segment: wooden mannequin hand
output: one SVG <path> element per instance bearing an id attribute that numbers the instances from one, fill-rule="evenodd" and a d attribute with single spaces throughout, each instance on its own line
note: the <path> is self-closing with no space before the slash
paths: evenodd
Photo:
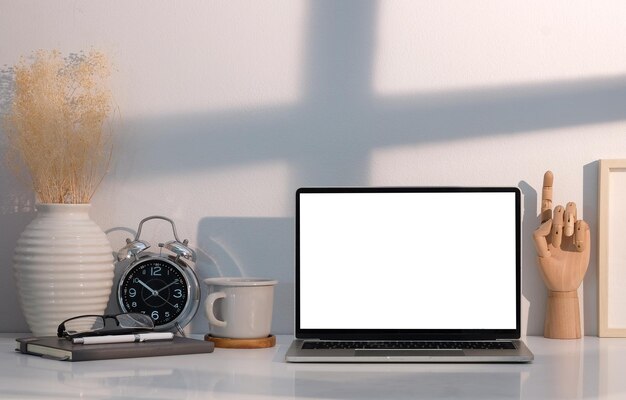
<path id="1" fill-rule="evenodd" d="M 575 203 L 569 202 L 565 208 L 556 206 L 552 215 L 552 192 L 553 176 L 552 172 L 547 171 L 544 176 L 542 196 L 541 217 L 542 223 L 534 233 L 534 240 L 538 255 L 541 273 L 548 290 L 560 292 L 568 292 L 577 290 L 581 283 L 588 267 L 590 252 L 590 234 L 588 224 L 583 220 L 577 220 L 577 212 Z"/>
<path id="2" fill-rule="evenodd" d="M 548 338 L 567 339 L 581 338 L 579 302 L 577 292 L 588 267 L 590 255 L 590 233 L 588 225 L 584 220 L 577 220 L 577 213 L 576 206 L 573 202 L 567 203 L 566 207 L 557 206 L 552 214 L 552 194 L 553 174 L 548 170 L 544 176 L 542 196 L 541 215 L 541 225 L 534 233 L 533 237 L 537 252 L 541 275 L 549 291 L 544 329 L 544 336 Z"/>

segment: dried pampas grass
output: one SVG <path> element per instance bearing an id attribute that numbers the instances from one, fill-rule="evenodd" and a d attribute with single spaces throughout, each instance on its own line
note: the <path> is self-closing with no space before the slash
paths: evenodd
<path id="1" fill-rule="evenodd" d="M 104 125 L 110 111 L 111 95 L 107 87 L 107 80 L 110 74 L 110 64 L 102 53 L 94 51 L 84 54 L 74 54 L 64 59 L 58 51 L 37 51 L 29 63 L 23 58 L 14 68 L 14 96 L 4 120 L 9 144 L 6 159 L 15 171 L 27 170 L 38 200 L 43 203 L 88 203 L 105 174 L 110 160 L 111 152 L 110 134 L 104 133 Z"/>

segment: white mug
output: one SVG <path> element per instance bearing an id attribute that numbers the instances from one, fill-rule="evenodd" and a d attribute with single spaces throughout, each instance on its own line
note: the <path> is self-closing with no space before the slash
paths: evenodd
<path id="1" fill-rule="evenodd" d="M 278 282 L 274 280 L 254 278 L 230 277 L 221 277 L 219 278 L 208 278 L 203 281 L 208 288 L 209 293 L 205 302 L 205 314 L 208 318 L 210 334 L 215 337 L 243 339 L 263 338 L 270 335 L 272 316 L 274 287 Z"/>

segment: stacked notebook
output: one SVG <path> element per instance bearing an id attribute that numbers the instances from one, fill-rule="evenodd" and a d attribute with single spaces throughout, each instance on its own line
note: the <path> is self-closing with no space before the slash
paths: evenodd
<path id="1" fill-rule="evenodd" d="M 142 357 L 159 356 L 182 355 L 204 353 L 211 353 L 214 349 L 214 342 L 199 340 L 183 337 L 176 337 L 172 340 L 164 341 L 155 341 L 131 343 L 97 344 L 74 344 L 65 338 L 49 337 L 28 337 L 16 339 L 18 346 L 15 350 L 23 353 L 61 361 L 85 361 Z"/>

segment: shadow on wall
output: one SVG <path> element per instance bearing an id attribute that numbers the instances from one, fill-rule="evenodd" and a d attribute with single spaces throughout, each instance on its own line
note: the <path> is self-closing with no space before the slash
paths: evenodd
<path id="1" fill-rule="evenodd" d="M 202 281 L 210 277 L 254 277 L 275 279 L 279 281 L 275 289 L 272 331 L 276 334 L 292 334 L 294 327 L 294 222 L 292 218 L 228 218 L 205 218 L 200 221 L 198 228 L 198 235 L 196 272 L 201 283 L 202 296 L 200 309 L 191 324 L 191 333 L 208 333 L 208 322 L 204 314 L 203 305 L 207 295 L 207 290 Z"/>
<path id="2" fill-rule="evenodd" d="M 599 161 L 594 161 L 584 166 L 583 171 L 583 186 L 585 189 L 583 193 L 583 204 L 582 210 L 591 232 L 591 249 L 589 266 L 583 282 L 584 300 L 583 306 L 581 311 L 584 312 L 584 332 L 587 334 L 598 331 L 598 321 L 597 317 L 598 303 L 598 239 L 598 224 L 597 217 L 598 213 Z"/>
<path id="3" fill-rule="evenodd" d="M 300 186 L 315 185 L 368 184 L 371 151 L 379 148 L 450 141 L 476 137 L 506 135 L 547 129 L 600 123 L 626 119 L 626 108 L 614 105 L 626 103 L 626 76 L 612 79 L 599 79 L 594 81 L 510 87 L 397 97 L 364 100 L 356 97 L 330 98 L 321 104 L 316 101 L 281 108 L 257 109 L 243 112 L 201 113 L 127 120 L 123 147 L 131 154 L 142 153 L 142 160 L 126 158 L 118 160 L 117 168 L 122 171 L 131 166 L 141 165 L 141 170 L 131 169 L 127 179 L 140 180 L 240 165 L 247 165 L 273 160 L 286 160 L 295 171 L 294 180 Z M 168 143 L 184 143 L 184 146 L 167 146 L 168 158 L 163 157 L 163 146 Z M 329 91 L 335 81 L 323 84 Z"/>
<path id="4" fill-rule="evenodd" d="M 522 327 L 526 326 L 526 332 L 522 332 L 522 334 L 529 332 L 538 334 L 543 331 L 543 325 L 545 313 L 545 307 L 547 299 L 547 293 L 536 260 L 537 256 L 532 237 L 532 233 L 539 225 L 539 217 L 537 209 L 537 191 L 525 181 L 520 181 L 519 186 L 523 196 L 522 235 L 522 294 L 523 298 L 522 309 L 522 315 L 524 318 L 524 299 L 528 304 L 526 320 L 522 322 Z"/>
<path id="5" fill-rule="evenodd" d="M 28 332 L 29 330 L 19 304 L 17 290 L 13 276 L 13 256 L 15 247 L 19 237 L 26 227 L 35 217 L 34 200 L 30 198 L 16 198 L 4 191 L 0 195 L 0 202 L 2 202 L 2 210 L 0 214 L 0 225 L 2 233 L 0 239 L 0 255 L 4 261 L 0 266 L 0 299 L 4 317 L 0 319 L 0 332 Z M 7 187 L 3 184 L 4 178 L 3 173 L 0 169 L 0 188 Z M 14 207 L 8 207 L 11 203 Z"/>
<path id="6" fill-rule="evenodd" d="M 159 116 L 127 121 L 128 134 L 123 145 L 131 153 L 142 152 L 142 170 L 134 170 L 131 179 L 143 179 L 237 165 L 247 165 L 270 160 L 286 160 L 295 171 L 294 186 L 325 185 L 367 185 L 371 152 L 377 148 L 446 141 L 493 135 L 502 135 L 622 120 L 626 119 L 626 75 L 607 77 L 398 95 L 380 95 L 373 90 L 378 12 L 378 1 L 357 2 L 310 2 L 301 101 L 286 106 L 249 108 L 242 110 Z M 185 145 L 167 146 L 168 158 L 163 159 L 163 143 Z M 121 162 L 133 166 L 139 161 L 127 159 Z"/>
<path id="7" fill-rule="evenodd" d="M 9 318 L 0 318 L 0 332 L 28 332 L 29 330 L 20 308 L 15 282 L 13 278 L 13 253 L 18 239 L 22 232 L 35 216 L 34 206 L 35 202 L 34 194 L 23 183 L 18 181 L 7 164 L 5 153 L 8 148 L 7 139 L 3 125 L 4 116 L 12 102 L 15 84 L 13 67 L 3 67 L 0 71 L 0 189 L 0 226 L 2 233 L 0 237 L 0 255 L 5 261 L 0 267 L 0 273 L 3 277 L 0 281 L 0 303 L 3 304 L 4 310 L 11 310 L 4 315 L 9 315 Z"/>

